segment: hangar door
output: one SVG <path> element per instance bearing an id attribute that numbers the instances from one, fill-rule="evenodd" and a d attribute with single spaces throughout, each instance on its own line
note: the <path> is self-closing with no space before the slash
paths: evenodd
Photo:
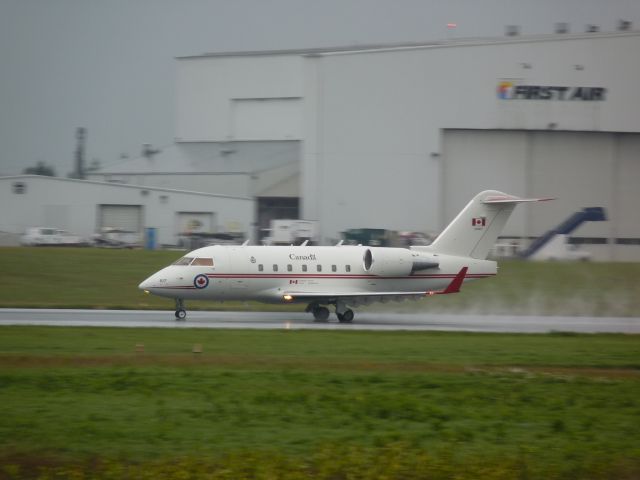
<path id="1" fill-rule="evenodd" d="M 493 189 L 515 194 L 524 194 L 527 190 L 526 168 L 527 148 L 527 132 L 511 131 L 459 130 L 445 130 L 443 142 L 443 171 L 442 228 L 450 222 L 474 195 L 484 190 Z M 523 213 L 516 210 L 512 216 L 502 236 L 524 236 L 525 220 Z"/>
<path id="2" fill-rule="evenodd" d="M 640 203 L 640 134 L 618 134 L 617 139 L 617 158 L 615 182 L 616 186 L 616 213 L 615 232 L 620 244 L 633 245 L 640 245 L 640 214 L 638 210 Z M 624 258 L 617 258 L 618 261 Z"/>
<path id="3" fill-rule="evenodd" d="M 581 225 L 574 235 L 588 244 L 606 246 L 640 244 L 640 224 L 636 208 L 640 203 L 640 191 L 637 187 L 640 175 L 640 135 L 628 133 L 557 131 L 457 130 L 445 130 L 443 140 L 443 166 L 442 225 L 448 223 L 475 194 L 486 189 L 495 189 L 518 195 L 558 197 L 551 203 L 534 206 L 524 205 L 517 208 L 506 226 L 503 237 L 519 237 L 538 236 L 555 227 L 573 213 L 586 207 L 605 207 L 609 221 L 603 222 L 589 222 Z M 608 259 L 623 259 L 620 248 L 614 248 L 607 252 Z"/>
<path id="4" fill-rule="evenodd" d="M 603 207 L 610 218 L 613 212 L 613 199 L 616 188 L 614 184 L 615 146 L 616 138 L 615 134 L 590 132 L 531 132 L 530 137 L 530 172 L 531 194 L 557 197 L 550 208 L 533 208 L 531 216 L 531 231 L 533 235 L 539 235 L 556 226 L 570 215 L 586 207 Z M 605 222 L 588 222 L 580 226 L 573 235 L 589 239 L 587 243 L 604 245 L 611 232 L 612 220 Z"/>
<path id="5" fill-rule="evenodd" d="M 138 233 L 142 231 L 142 205 L 113 205 L 103 204 L 98 206 L 98 229 L 109 228 Z"/>

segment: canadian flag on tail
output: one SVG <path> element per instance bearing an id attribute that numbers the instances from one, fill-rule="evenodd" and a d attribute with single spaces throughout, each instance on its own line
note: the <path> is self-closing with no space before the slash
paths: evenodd
<path id="1" fill-rule="evenodd" d="M 486 224 L 486 217 L 475 217 L 473 218 L 472 219 L 472 226 L 475 227 L 484 227 Z"/>

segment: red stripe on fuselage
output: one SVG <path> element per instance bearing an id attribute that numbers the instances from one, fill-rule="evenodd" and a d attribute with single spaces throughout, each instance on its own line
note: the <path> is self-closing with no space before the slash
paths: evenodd
<path id="1" fill-rule="evenodd" d="M 382 280 L 395 279 L 444 279 L 455 278 L 457 274 L 442 274 L 422 275 L 400 276 L 383 276 L 350 274 L 306 274 L 284 273 L 280 274 L 272 273 L 258 274 L 205 274 L 210 278 L 220 278 L 231 279 L 235 278 L 252 279 L 268 278 L 269 279 L 289 278 L 316 279 L 378 279 Z M 484 278 L 497 275 L 494 273 L 470 274 L 465 276 L 465 279 L 470 278 Z"/>
<path id="2" fill-rule="evenodd" d="M 195 290 L 197 288 L 193 286 L 156 286 L 154 287 L 150 287 L 148 288 L 155 289 L 191 289 Z"/>

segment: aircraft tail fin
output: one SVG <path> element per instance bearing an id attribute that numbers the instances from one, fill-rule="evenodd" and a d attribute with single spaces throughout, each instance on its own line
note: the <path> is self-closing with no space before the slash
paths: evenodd
<path id="1" fill-rule="evenodd" d="M 502 231 L 515 206 L 519 203 L 552 200 L 552 198 L 538 198 L 524 199 L 493 190 L 487 190 L 476 195 L 435 240 L 431 245 L 432 250 L 439 253 L 461 256 L 468 256 L 478 259 L 485 259 Z"/>

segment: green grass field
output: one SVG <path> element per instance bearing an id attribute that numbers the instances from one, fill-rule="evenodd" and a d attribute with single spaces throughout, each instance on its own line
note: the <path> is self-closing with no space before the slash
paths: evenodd
<path id="1" fill-rule="evenodd" d="M 632 335 L 519 335 L 409 332 L 176 330 L 45 327 L 0 327 L 0 479 L 159 479 L 163 478 L 260 479 L 618 479 L 640 479 L 640 337 Z M 532 263 L 503 261 L 498 277 L 465 285 L 461 294 L 432 297 L 421 301 L 375 306 L 377 310 L 620 316 L 640 316 L 640 264 Z M 145 295 L 136 288 L 142 279 L 182 255 L 178 252 L 82 249 L 0 248 L 0 307 L 173 309 L 172 301 Z M 190 302 L 188 309 L 303 309 L 299 306 L 268 306 L 251 303 Z M 203 353 L 192 353 L 195 344 L 202 346 Z"/>
<path id="2" fill-rule="evenodd" d="M 439 479 L 515 478 L 542 479 L 599 478 L 631 479 L 640 476 L 640 337 L 628 335 L 514 335 L 410 332 L 270 331 L 115 329 L 49 327 L 1 327 L 0 338 L 0 478 L 132 478 Z M 195 344 L 202 345 L 202 353 L 191 353 Z"/>
<path id="3" fill-rule="evenodd" d="M 465 312 L 557 315 L 640 316 L 640 263 L 541 263 L 509 261 L 500 263 L 500 272 L 497 277 L 466 284 L 460 294 L 430 297 L 417 302 L 391 303 L 387 305 L 373 305 L 370 309 L 400 311 Z M 161 251 L 48 248 L 24 248 L 0 248 L 0 307 L 173 309 L 173 301 L 143 294 L 136 286 L 147 276 L 181 256 L 181 252 Z M 268 305 L 251 303 L 189 302 L 188 309 L 302 310 L 304 306 Z"/>

